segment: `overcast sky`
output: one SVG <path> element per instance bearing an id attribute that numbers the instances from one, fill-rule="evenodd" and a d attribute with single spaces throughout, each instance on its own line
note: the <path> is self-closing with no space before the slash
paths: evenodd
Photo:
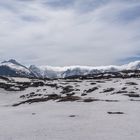
<path id="1" fill-rule="evenodd" d="M 87 65 L 94 66 L 126 63 L 130 61 L 139 60 L 140 58 L 140 0 L 0 0 L 0 61 L 1 61 L 13 58 L 27 65 L 31 64 L 42 65 L 62 66 L 75 65 Z"/>

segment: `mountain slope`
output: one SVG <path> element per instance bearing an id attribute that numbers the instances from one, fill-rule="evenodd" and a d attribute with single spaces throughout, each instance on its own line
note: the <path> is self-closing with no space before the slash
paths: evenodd
<path id="1" fill-rule="evenodd" d="M 0 74 L 1 76 L 20 77 L 26 77 L 45 78 L 64 78 L 78 76 L 88 76 L 86 75 L 95 76 L 101 75 L 104 77 L 108 75 L 113 75 L 111 76 L 115 77 L 119 75 L 130 75 L 130 73 L 134 75 L 136 73 L 140 73 L 140 61 L 131 62 L 131 63 L 119 66 L 112 65 L 108 66 L 91 67 L 87 66 L 78 66 L 60 67 L 43 66 L 39 66 L 31 65 L 29 68 L 19 63 L 15 60 L 11 59 L 12 60 L 2 62 L 0 65 Z"/>
<path id="2" fill-rule="evenodd" d="M 140 61 L 134 61 L 136 62 L 131 62 L 131 63 L 119 66 L 112 65 L 108 66 L 93 67 L 89 66 L 91 67 L 85 66 L 75 66 L 63 67 L 59 67 L 43 66 L 35 67 L 37 66 L 31 66 L 29 69 L 35 73 L 33 74 L 40 76 L 41 74 L 41 77 L 46 78 L 46 77 L 51 78 L 64 78 L 74 76 L 78 76 L 91 75 L 95 75 L 103 73 L 114 73 L 114 75 L 117 71 L 119 73 L 123 71 L 130 71 L 134 73 L 135 73 L 136 70 L 140 70 Z"/>
<path id="3" fill-rule="evenodd" d="M 11 59 L 12 60 L 2 62 L 0 65 L 0 75 L 3 76 L 8 76 L 13 77 L 11 76 L 16 77 L 34 77 L 34 74 L 26 67 L 22 65 L 15 60 Z"/>

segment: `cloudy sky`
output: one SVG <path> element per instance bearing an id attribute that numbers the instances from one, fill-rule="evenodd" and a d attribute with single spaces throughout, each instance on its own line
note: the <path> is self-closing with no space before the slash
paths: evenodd
<path id="1" fill-rule="evenodd" d="M 0 0 L 0 61 L 1 61 L 13 58 L 25 64 L 48 65 L 56 66 L 81 65 L 89 65 L 93 66 L 98 65 L 121 64 L 140 59 L 140 0 Z"/>

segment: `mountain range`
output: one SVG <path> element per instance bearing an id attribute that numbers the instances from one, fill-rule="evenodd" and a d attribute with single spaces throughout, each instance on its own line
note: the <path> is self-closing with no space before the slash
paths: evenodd
<path id="1" fill-rule="evenodd" d="M 112 77 L 125 75 L 129 76 L 134 75 L 139 75 L 140 71 L 140 61 L 135 61 L 128 64 L 123 65 L 119 66 L 112 65 L 108 66 L 90 67 L 92 66 L 76 66 L 60 67 L 42 66 L 38 66 L 32 65 L 28 67 L 25 66 L 21 64 L 15 60 L 13 59 L 9 59 L 11 60 L 1 62 L 0 65 L 0 76 L 18 77 L 22 77 L 39 78 L 52 78 L 50 79 L 57 78 L 67 78 L 71 77 L 88 76 L 96 77 L 103 76 L 110 76 Z"/>

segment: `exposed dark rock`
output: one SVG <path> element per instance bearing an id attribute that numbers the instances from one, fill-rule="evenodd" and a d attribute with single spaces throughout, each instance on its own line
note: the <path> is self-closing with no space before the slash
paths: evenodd
<path id="1" fill-rule="evenodd" d="M 75 91 L 80 91 L 80 89 L 75 89 Z"/>
<path id="2" fill-rule="evenodd" d="M 81 100 L 81 97 L 77 96 L 67 96 L 65 97 L 61 97 L 59 101 L 57 102 L 64 102 L 69 101 L 73 102 L 74 101 Z"/>
<path id="3" fill-rule="evenodd" d="M 41 90 L 41 89 L 37 89 L 36 92 L 42 91 Z"/>
<path id="4" fill-rule="evenodd" d="M 54 93 L 55 94 L 50 94 L 46 95 L 48 96 L 48 100 L 56 100 L 61 98 L 61 96 Z"/>
<path id="5" fill-rule="evenodd" d="M 124 114 L 124 112 L 106 112 L 109 114 Z"/>
<path id="6" fill-rule="evenodd" d="M 140 101 L 140 100 L 130 99 L 130 101 Z"/>
<path id="7" fill-rule="evenodd" d="M 26 95 L 21 95 L 20 98 L 26 98 Z"/>
<path id="8" fill-rule="evenodd" d="M 30 95 L 34 95 L 35 93 L 36 92 L 31 92 Z"/>
<path id="9" fill-rule="evenodd" d="M 42 96 L 42 94 L 35 94 L 35 92 L 31 92 L 31 93 L 19 96 L 21 97 L 19 98 L 24 98 L 22 99 L 27 98 L 31 98 L 39 96 Z"/>
<path id="10" fill-rule="evenodd" d="M 33 82 L 31 83 L 31 87 L 35 87 L 44 86 L 45 84 L 45 83 L 41 81 L 36 81 L 38 82 Z"/>
<path id="11" fill-rule="evenodd" d="M 100 101 L 100 99 L 86 98 L 88 99 L 84 99 L 83 102 L 91 102 L 96 101 Z"/>
<path id="12" fill-rule="evenodd" d="M 32 115 L 36 115 L 36 113 L 32 113 Z"/>
<path id="13" fill-rule="evenodd" d="M 29 99 L 25 101 L 23 101 L 19 103 L 14 104 L 11 106 L 18 106 L 22 104 L 29 103 L 29 104 L 34 103 L 40 102 L 44 102 L 48 101 L 48 98 L 42 98 L 44 97 L 40 98 Z"/>
<path id="14" fill-rule="evenodd" d="M 139 85 L 137 83 L 133 82 L 127 82 L 126 85 Z"/>
<path id="15" fill-rule="evenodd" d="M 76 117 L 76 115 L 71 115 L 68 117 Z"/>
<path id="16" fill-rule="evenodd" d="M 82 93 L 81 96 L 86 96 L 87 94 L 86 93 Z"/>
<path id="17" fill-rule="evenodd" d="M 118 91 L 111 94 L 119 94 L 128 93 L 128 91 L 122 90 Z"/>
<path id="18" fill-rule="evenodd" d="M 24 86 L 15 84 L 13 83 L 14 84 L 6 83 L 0 83 L 0 88 L 2 88 L 6 90 L 7 91 L 20 91 L 25 90 Z"/>
<path id="19" fill-rule="evenodd" d="M 71 96 L 76 94 L 73 92 L 71 93 L 66 93 L 67 96 Z"/>
<path id="20" fill-rule="evenodd" d="M 63 87 L 63 91 L 61 93 L 63 94 L 68 93 L 74 91 L 73 86 L 65 86 L 67 87 Z"/>
<path id="21" fill-rule="evenodd" d="M 105 83 L 105 81 L 95 81 L 98 83 Z"/>
<path id="22" fill-rule="evenodd" d="M 115 90 L 114 88 L 108 88 L 103 90 L 104 94 L 106 92 L 111 92 Z"/>
<path id="23" fill-rule="evenodd" d="M 94 85 L 97 83 L 93 82 L 89 84 Z"/>
<path id="24" fill-rule="evenodd" d="M 134 94 L 132 93 L 128 94 L 123 94 L 130 97 L 140 97 L 140 95 L 135 93 Z"/>
<path id="25" fill-rule="evenodd" d="M 82 98 L 78 96 L 68 95 L 64 97 L 60 96 L 62 95 L 53 94 L 45 95 L 44 96 L 41 95 L 43 94 L 38 94 L 30 93 L 32 94 L 28 94 L 20 96 L 20 98 L 30 98 L 32 99 L 29 99 L 25 101 L 23 101 L 19 103 L 13 104 L 13 106 L 18 106 L 22 104 L 29 103 L 29 104 L 39 102 L 43 102 L 51 100 L 57 100 L 57 102 L 64 102 L 71 101 L 71 102 L 80 100 L 84 102 L 92 102 L 97 101 L 112 102 L 118 102 L 118 100 L 105 100 L 90 98 L 82 99 Z M 43 97 L 36 97 L 41 96 Z M 37 98 L 32 98 L 33 97 L 35 97 Z"/>
<path id="26" fill-rule="evenodd" d="M 127 88 L 128 87 L 123 87 L 122 90 L 126 90 Z"/>
<path id="27" fill-rule="evenodd" d="M 101 101 L 110 102 L 119 102 L 119 100 L 103 100 Z"/>
<path id="28" fill-rule="evenodd" d="M 56 89 L 58 88 L 57 84 L 46 83 L 48 84 L 45 85 L 53 88 L 57 88 Z"/>
<path id="29" fill-rule="evenodd" d="M 10 81 L 8 80 L 10 79 L 4 76 L 0 76 L 0 79 L 2 79 L 6 81 Z"/>
<path id="30" fill-rule="evenodd" d="M 110 102 L 119 102 L 119 100 L 107 100 L 97 99 L 91 98 L 87 98 L 82 100 L 84 101 L 82 102 L 92 102 L 97 101 Z"/>
<path id="31" fill-rule="evenodd" d="M 96 90 L 98 90 L 98 87 L 94 87 L 85 91 L 87 92 L 85 93 L 90 93 Z"/>
<path id="32" fill-rule="evenodd" d="M 128 93 L 133 94 L 137 92 L 131 91 Z"/>

